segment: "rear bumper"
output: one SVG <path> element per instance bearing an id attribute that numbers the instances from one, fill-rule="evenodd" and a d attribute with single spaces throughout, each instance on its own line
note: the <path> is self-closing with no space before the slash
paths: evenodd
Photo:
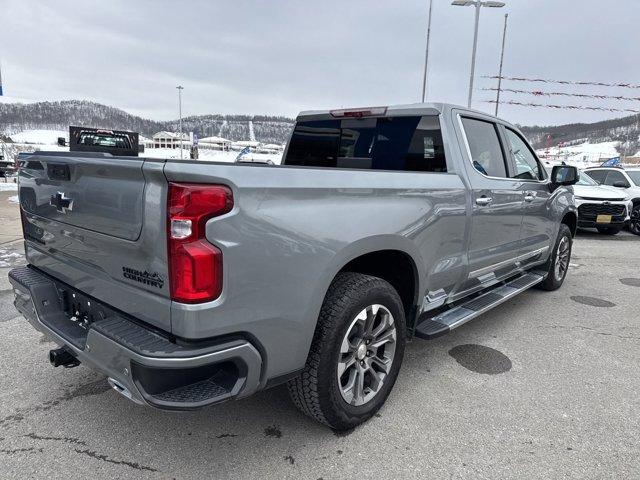
<path id="1" fill-rule="evenodd" d="M 86 365 L 107 375 L 112 386 L 120 393 L 137 403 L 172 410 L 189 410 L 249 395 L 259 389 L 262 366 L 262 356 L 250 342 L 242 338 L 227 338 L 214 342 L 190 344 L 167 337 L 162 332 L 154 331 L 101 304 L 30 266 L 12 269 L 8 275 L 15 294 L 15 306 L 34 327 L 63 346 Z M 76 316 L 68 314 L 70 301 L 73 307 L 84 304 L 90 314 L 90 323 L 86 324 Z"/>

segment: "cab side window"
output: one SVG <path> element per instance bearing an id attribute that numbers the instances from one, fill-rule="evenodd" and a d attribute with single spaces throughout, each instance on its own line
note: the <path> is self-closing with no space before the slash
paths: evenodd
<path id="1" fill-rule="evenodd" d="M 462 121 L 474 168 L 479 172 L 487 176 L 508 178 L 505 160 L 496 125 L 494 123 L 466 117 L 462 117 Z"/>
<path id="2" fill-rule="evenodd" d="M 505 128 L 509 148 L 513 156 L 516 170 L 514 178 L 526 180 L 545 180 L 544 171 L 542 167 L 526 142 L 513 130 Z"/>

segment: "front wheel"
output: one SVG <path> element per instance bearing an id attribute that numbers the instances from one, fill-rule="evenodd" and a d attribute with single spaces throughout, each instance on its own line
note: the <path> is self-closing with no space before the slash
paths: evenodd
<path id="1" fill-rule="evenodd" d="M 634 207 L 632 211 L 630 216 L 629 227 L 630 232 L 636 235 L 640 235 L 640 203 L 637 203 Z"/>
<path id="2" fill-rule="evenodd" d="M 361 274 L 345 272 L 338 275 L 329 288 L 323 304 L 305 368 L 300 375 L 287 384 L 292 400 L 303 413 L 336 430 L 347 430 L 364 422 L 374 415 L 384 403 L 396 380 L 403 358 L 406 334 L 405 316 L 402 303 L 395 289 L 387 282 L 379 278 Z"/>
<path id="3" fill-rule="evenodd" d="M 567 274 L 571 256 L 572 244 L 573 239 L 569 228 L 566 224 L 561 224 L 556 242 L 553 250 L 548 260 L 543 267 L 547 274 L 545 279 L 538 285 L 541 289 L 549 291 L 555 290 L 561 287 Z"/>

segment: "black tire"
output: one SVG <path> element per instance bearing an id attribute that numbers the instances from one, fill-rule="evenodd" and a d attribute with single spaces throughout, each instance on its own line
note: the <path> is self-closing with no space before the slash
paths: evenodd
<path id="1" fill-rule="evenodd" d="M 384 403 L 396 380 L 402 362 L 406 338 L 406 326 L 403 305 L 397 292 L 388 282 L 376 277 L 356 273 L 346 272 L 337 275 L 326 294 L 321 310 L 306 364 L 301 374 L 287 384 L 290 395 L 294 403 L 303 413 L 335 430 L 348 430 L 364 422 L 374 415 Z M 396 330 L 395 351 L 389 371 L 377 393 L 363 405 L 357 406 L 351 405 L 344 399 L 338 378 L 338 362 L 341 357 L 340 350 L 344 338 L 352 327 L 359 312 L 373 304 L 382 305 L 392 314 Z"/>
<path id="2" fill-rule="evenodd" d="M 570 261 L 573 241 L 571 231 L 567 225 L 561 223 L 559 230 L 558 237 L 548 260 L 542 267 L 547 273 L 545 280 L 538 284 L 538 288 L 548 291 L 556 290 L 561 287 L 568 271 L 568 265 Z M 559 278 L 556 272 L 556 267 L 558 260 L 558 251 L 564 238 L 568 245 L 568 256 L 565 267 Z"/>
<path id="3" fill-rule="evenodd" d="M 634 206 L 630 216 L 629 227 L 629 231 L 634 234 L 640 236 L 640 202 L 633 205 Z"/>
<path id="4" fill-rule="evenodd" d="M 621 227 L 596 227 L 598 232 L 602 234 L 609 235 L 616 235 L 621 231 Z"/>

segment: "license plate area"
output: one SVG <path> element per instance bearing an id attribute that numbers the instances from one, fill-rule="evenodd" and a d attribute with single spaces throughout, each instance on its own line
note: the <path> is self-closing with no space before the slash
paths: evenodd
<path id="1" fill-rule="evenodd" d="M 41 312 L 40 318 L 43 323 L 67 341 L 78 348 L 84 349 L 89 330 L 92 324 L 107 317 L 110 311 L 89 297 L 58 282 L 54 282 L 54 288 L 58 302 L 57 308 L 50 301 Z"/>
<path id="2" fill-rule="evenodd" d="M 88 330 L 91 324 L 99 320 L 106 318 L 107 313 L 100 305 L 93 301 L 88 297 L 78 292 L 64 289 L 61 289 L 61 295 L 64 313 L 68 320 L 84 330 Z"/>
<path id="3" fill-rule="evenodd" d="M 612 219 L 612 215 L 606 215 L 599 214 L 596 218 L 596 223 L 601 224 L 606 224 L 611 223 Z"/>

